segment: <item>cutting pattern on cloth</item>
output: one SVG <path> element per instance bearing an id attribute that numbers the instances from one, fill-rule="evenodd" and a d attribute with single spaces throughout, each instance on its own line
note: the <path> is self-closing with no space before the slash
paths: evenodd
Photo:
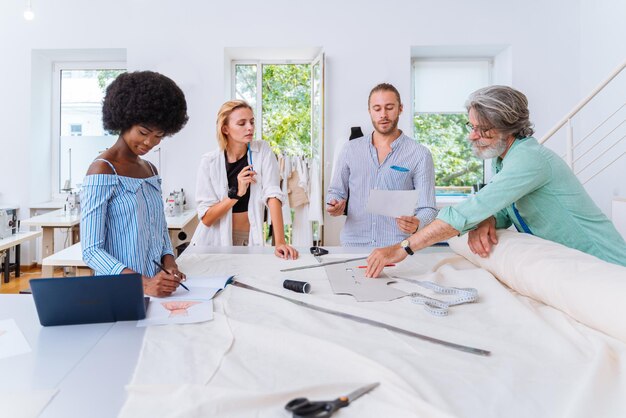
<path id="1" fill-rule="evenodd" d="M 348 262 L 349 263 L 324 266 L 332 289 L 335 294 L 345 294 L 352 295 L 359 302 L 390 301 L 407 296 L 411 298 L 413 303 L 423 305 L 425 310 L 434 316 L 446 316 L 452 306 L 476 302 L 478 298 L 478 290 L 474 288 L 465 288 L 447 287 L 428 281 L 422 281 L 396 276 L 391 277 L 383 272 L 378 279 L 365 278 L 365 269 L 359 267 L 357 262 Z M 451 297 L 447 300 L 442 300 L 417 292 L 408 292 L 395 288 L 389 285 L 398 281 L 396 279 L 412 283 L 429 290 L 438 295 Z"/>

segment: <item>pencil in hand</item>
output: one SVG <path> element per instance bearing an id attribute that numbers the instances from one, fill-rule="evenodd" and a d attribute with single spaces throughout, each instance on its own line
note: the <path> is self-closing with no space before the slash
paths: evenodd
<path id="1" fill-rule="evenodd" d="M 171 275 L 171 273 L 167 270 L 166 270 L 164 266 L 158 262 L 154 260 L 153 259 L 154 264 L 166 273 Z M 179 281 L 180 286 L 182 286 L 185 290 L 190 291 L 188 287 L 186 287 L 183 283 Z"/>

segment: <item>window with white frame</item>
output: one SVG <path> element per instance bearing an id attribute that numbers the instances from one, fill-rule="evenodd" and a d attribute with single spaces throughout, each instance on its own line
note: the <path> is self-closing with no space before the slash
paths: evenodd
<path id="1" fill-rule="evenodd" d="M 412 64 L 413 86 L 413 117 L 415 138 L 430 149 L 433 157 L 436 175 L 435 181 L 438 192 L 469 192 L 474 184 L 484 182 L 484 163 L 474 156 L 467 138 L 468 134 L 466 127 L 467 115 L 464 105 L 470 93 L 491 84 L 492 58 L 435 59 L 415 58 Z"/>
<path id="2" fill-rule="evenodd" d="M 311 92 L 311 62 L 292 62 L 234 61 L 233 98 L 247 101 L 255 110 L 255 118 L 257 122 L 257 128 L 256 137 L 267 141 L 276 153 L 310 157 L 312 153 L 311 138 Z"/>
<path id="3" fill-rule="evenodd" d="M 231 98 L 247 101 L 254 109 L 256 124 L 256 138 L 267 141 L 275 153 L 308 159 L 320 165 L 323 159 L 323 53 L 310 60 L 232 60 Z M 321 227 L 314 221 L 313 228 L 313 241 L 318 242 L 321 238 Z M 286 227 L 285 235 L 288 242 L 292 242 L 290 228 Z"/>
<path id="4" fill-rule="evenodd" d="M 111 146 L 118 139 L 104 131 L 102 123 L 102 103 L 107 86 L 121 73 L 126 71 L 124 62 L 56 62 L 54 66 L 53 89 L 53 122 L 52 126 L 53 154 L 53 191 L 55 195 L 65 192 L 78 189 L 91 162 L 103 151 Z"/>

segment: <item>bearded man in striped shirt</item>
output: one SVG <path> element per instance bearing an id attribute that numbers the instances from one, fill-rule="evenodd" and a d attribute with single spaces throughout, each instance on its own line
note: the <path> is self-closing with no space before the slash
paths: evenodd
<path id="1" fill-rule="evenodd" d="M 348 194 L 350 198 L 345 225 L 341 233 L 341 245 L 346 246 L 360 246 L 377 247 L 390 245 L 401 241 L 433 221 L 437 214 L 435 206 L 434 169 L 431 153 L 428 149 L 403 133 L 398 127 L 399 118 L 403 108 L 399 92 L 392 84 L 383 83 L 376 86 L 371 90 L 368 101 L 368 110 L 375 130 L 370 134 L 353 140 L 345 144 L 338 158 L 327 196 L 327 212 L 332 216 L 343 216 Z M 392 190 L 419 190 L 418 201 L 414 213 L 396 218 L 366 212 L 366 204 L 371 189 Z"/>

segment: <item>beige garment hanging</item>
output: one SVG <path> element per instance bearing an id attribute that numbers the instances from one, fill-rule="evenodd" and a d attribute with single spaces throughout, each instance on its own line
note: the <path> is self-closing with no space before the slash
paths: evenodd
<path id="1" fill-rule="evenodd" d="M 310 203 L 306 191 L 299 184 L 300 179 L 297 170 L 294 170 L 291 175 L 288 179 L 288 191 L 289 203 L 291 208 L 296 208 L 303 205 Z"/>

